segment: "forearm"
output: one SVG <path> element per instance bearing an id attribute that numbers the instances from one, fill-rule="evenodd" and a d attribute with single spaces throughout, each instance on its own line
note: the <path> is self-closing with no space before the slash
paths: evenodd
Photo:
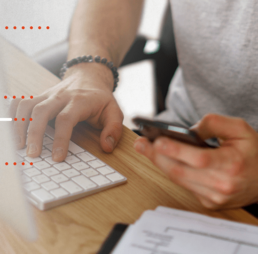
<path id="1" fill-rule="evenodd" d="M 79 0 L 73 17 L 72 22 L 69 40 L 69 49 L 68 60 L 81 55 L 90 54 L 94 56 L 99 55 L 107 58 L 113 62 L 115 66 L 119 66 L 135 38 L 141 16 L 142 8 L 144 0 Z"/>

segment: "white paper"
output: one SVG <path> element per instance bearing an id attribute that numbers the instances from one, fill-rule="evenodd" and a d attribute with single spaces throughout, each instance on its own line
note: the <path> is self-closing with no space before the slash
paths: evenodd
<path id="1" fill-rule="evenodd" d="M 188 212 L 163 207 L 159 207 L 154 211 L 146 211 L 134 225 L 130 226 L 126 233 L 113 252 L 113 254 L 174 254 L 258 254 L 258 227 L 248 225 L 240 223 L 236 223 Z"/>

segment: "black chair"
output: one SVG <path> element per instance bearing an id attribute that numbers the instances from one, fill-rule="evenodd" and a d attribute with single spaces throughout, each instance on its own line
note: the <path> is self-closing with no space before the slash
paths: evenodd
<path id="1" fill-rule="evenodd" d="M 163 19 L 161 35 L 159 40 L 160 46 L 159 50 L 152 54 L 144 54 L 144 48 L 147 41 L 146 37 L 138 36 L 122 62 L 121 66 L 136 62 L 143 60 L 150 59 L 154 60 L 155 65 L 155 69 L 156 93 L 156 112 L 159 113 L 165 109 L 165 100 L 170 82 L 178 66 L 178 62 L 175 43 L 174 36 L 172 20 L 172 15 L 170 6 L 169 2 Z"/>

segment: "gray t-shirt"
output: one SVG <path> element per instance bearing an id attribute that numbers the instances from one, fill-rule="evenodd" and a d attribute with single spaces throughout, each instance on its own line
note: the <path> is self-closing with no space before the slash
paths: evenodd
<path id="1" fill-rule="evenodd" d="M 174 30 L 179 61 L 179 67 L 171 83 L 167 98 L 167 110 L 158 117 L 161 119 L 173 121 L 177 121 L 187 126 L 192 125 L 207 113 L 216 113 L 244 118 L 254 129 L 258 130 L 258 0 L 218 0 L 214 1 L 200 0 L 171 0 Z"/>

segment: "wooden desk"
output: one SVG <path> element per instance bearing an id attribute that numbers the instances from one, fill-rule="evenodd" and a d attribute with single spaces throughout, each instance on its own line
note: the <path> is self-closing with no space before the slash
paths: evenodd
<path id="1" fill-rule="evenodd" d="M 241 209 L 237 209 L 218 212 L 212 212 L 202 208 L 192 195 L 188 192 L 170 182 L 165 176 L 144 157 L 136 153 L 133 148 L 133 143 L 137 135 L 124 126 L 122 139 L 113 154 L 105 154 L 101 149 L 99 143 L 99 132 L 92 129 L 83 121 L 75 127 L 72 140 L 95 155 L 120 172 L 128 178 L 128 183 L 123 185 L 44 212 L 34 209 L 39 235 L 38 241 L 31 243 L 27 242 L 22 239 L 8 227 L 2 224 L 0 226 L 0 253 L 7 254 L 39 254 L 52 253 L 50 254 L 96 253 L 102 243 L 114 224 L 118 222 L 131 223 L 138 219 L 142 212 L 147 209 L 154 209 L 160 205 L 192 211 L 220 218 L 257 225 L 258 220 Z M 40 66 L 8 43 L 3 43 L 7 45 L 5 50 L 11 62 L 6 71 L 10 87 L 11 95 L 21 96 L 38 95 L 48 88 L 58 83 L 59 79 Z"/>

